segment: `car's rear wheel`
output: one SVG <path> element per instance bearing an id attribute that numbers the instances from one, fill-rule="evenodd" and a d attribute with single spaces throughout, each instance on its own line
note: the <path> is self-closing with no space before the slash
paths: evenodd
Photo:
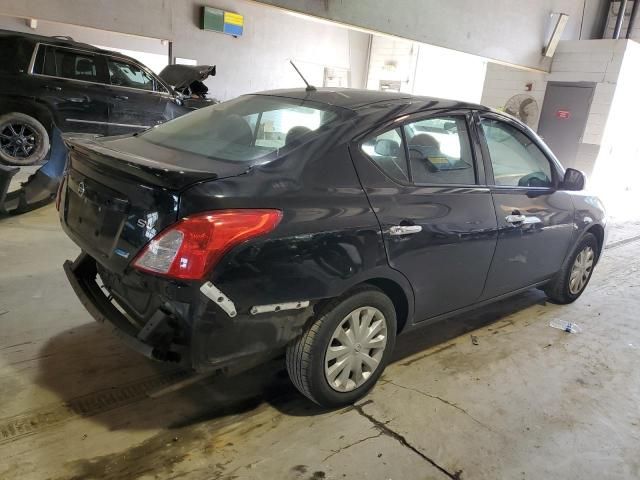
<path id="1" fill-rule="evenodd" d="M 392 301 L 381 291 L 374 287 L 365 286 L 327 304 L 306 328 L 303 335 L 289 345 L 286 356 L 288 372 L 293 383 L 303 394 L 318 404 L 327 407 L 337 407 L 350 404 L 363 397 L 372 388 L 388 363 L 395 344 L 396 326 L 396 313 Z"/>
<path id="2" fill-rule="evenodd" d="M 565 262 L 561 270 L 551 282 L 545 287 L 545 291 L 552 302 L 560 304 L 567 304 L 577 300 L 584 291 L 590 279 L 598 257 L 599 246 L 596 238 L 592 233 L 587 233 L 576 246 Z"/>
<path id="3" fill-rule="evenodd" d="M 45 127 L 36 119 L 28 115 L 16 112 L 13 112 L 0 116 L 0 161 L 6 164 L 17 166 L 23 166 L 35 164 L 43 160 L 46 156 L 49 150 L 49 136 Z"/>

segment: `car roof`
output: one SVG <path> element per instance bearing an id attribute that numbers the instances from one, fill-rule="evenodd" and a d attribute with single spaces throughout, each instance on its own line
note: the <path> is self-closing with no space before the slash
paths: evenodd
<path id="1" fill-rule="evenodd" d="M 312 101 L 338 107 L 354 110 L 358 110 L 373 104 L 384 102 L 390 103 L 407 102 L 414 104 L 424 104 L 425 108 L 441 109 L 462 108 L 484 110 L 488 110 L 488 108 L 478 104 L 457 101 L 423 96 L 418 96 L 405 93 L 346 88 L 333 88 L 327 87 L 309 91 L 303 88 L 274 90 L 256 93 L 260 95 L 265 95 Z"/>
<path id="2" fill-rule="evenodd" d="M 121 57 L 132 61 L 136 63 L 141 63 L 134 59 L 118 52 L 102 49 L 89 44 L 75 41 L 70 37 L 54 37 L 14 31 L 0 29 L 0 38 L 12 38 L 33 43 L 45 43 L 51 45 L 81 49 L 87 51 Z"/>

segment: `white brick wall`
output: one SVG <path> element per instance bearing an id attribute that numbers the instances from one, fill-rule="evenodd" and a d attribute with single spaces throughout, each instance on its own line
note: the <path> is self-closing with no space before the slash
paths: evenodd
<path id="1" fill-rule="evenodd" d="M 570 82 L 596 82 L 596 87 L 583 138 L 583 143 L 599 145 L 601 144 L 615 90 L 626 49 L 626 40 L 583 40 L 581 41 L 564 41 L 559 43 L 551 68 L 551 73 L 547 76 L 547 81 Z"/>
<path id="2" fill-rule="evenodd" d="M 484 87 L 481 100 L 481 104 L 498 109 L 502 109 L 510 98 L 517 94 L 528 94 L 535 98 L 538 104 L 539 109 L 541 110 L 546 88 L 546 73 L 530 71 L 488 62 Z M 532 91 L 527 91 L 526 84 L 532 83 Z M 533 126 L 537 128 L 538 119 L 535 119 Z"/>

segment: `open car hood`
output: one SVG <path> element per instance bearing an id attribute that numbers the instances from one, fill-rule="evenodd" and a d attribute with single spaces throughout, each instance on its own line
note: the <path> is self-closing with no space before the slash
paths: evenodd
<path id="1" fill-rule="evenodd" d="M 167 65 L 159 74 L 160 78 L 176 89 L 180 89 L 188 87 L 193 81 L 204 81 L 207 77 L 216 75 L 216 66 L 202 65 L 197 66 L 183 65 Z"/>

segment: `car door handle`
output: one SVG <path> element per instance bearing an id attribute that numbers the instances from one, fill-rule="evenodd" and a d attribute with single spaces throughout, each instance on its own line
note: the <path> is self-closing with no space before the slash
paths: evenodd
<path id="1" fill-rule="evenodd" d="M 418 233 L 422 231 L 422 226 L 418 225 L 399 225 L 390 227 L 389 231 L 390 235 L 395 236 L 407 235 L 412 234 Z"/>
<path id="2" fill-rule="evenodd" d="M 115 95 L 114 98 L 120 100 L 128 100 L 128 96 L 120 95 Z"/>
<path id="3" fill-rule="evenodd" d="M 520 223 L 524 223 L 526 219 L 525 215 L 516 214 L 506 215 L 505 220 L 509 223 L 513 224 Z"/>
<path id="4" fill-rule="evenodd" d="M 43 88 L 47 90 L 54 91 L 62 91 L 62 87 L 56 86 L 44 85 Z"/>
<path id="5" fill-rule="evenodd" d="M 76 103 L 86 103 L 90 102 L 90 100 L 88 96 L 84 95 L 85 96 L 77 97 L 70 97 L 67 99 L 69 102 Z"/>

